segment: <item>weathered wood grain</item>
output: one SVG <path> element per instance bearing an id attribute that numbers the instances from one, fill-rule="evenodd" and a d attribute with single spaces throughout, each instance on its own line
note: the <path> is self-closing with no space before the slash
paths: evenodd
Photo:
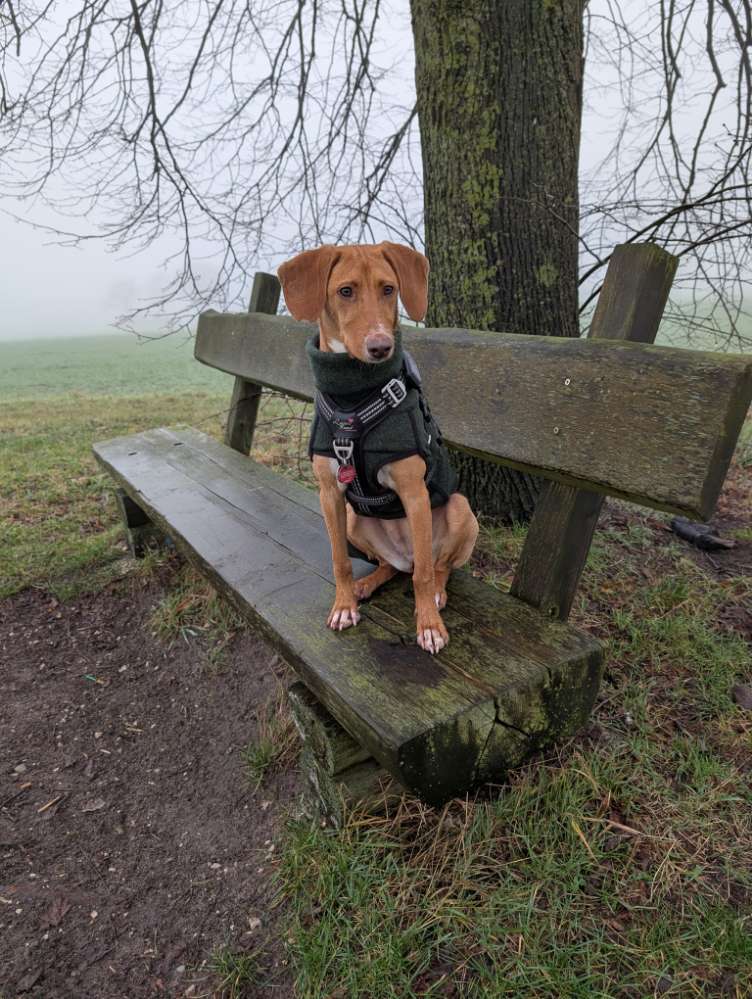
<path id="1" fill-rule="evenodd" d="M 195 431 L 162 429 L 95 445 L 95 455 L 154 523 L 170 533 L 176 545 L 284 655 L 316 698 L 362 746 L 406 787 L 433 804 L 465 792 L 480 779 L 503 779 L 505 771 L 589 711 L 599 678 L 602 654 L 598 642 L 566 625 L 547 621 L 538 611 L 459 572 L 450 582 L 447 621 L 452 637 L 449 647 L 434 658 L 415 645 L 412 592 L 403 577 L 364 606 L 359 627 L 337 634 L 324 627 L 333 594 L 329 543 L 313 494 Z M 503 729 L 503 746 L 487 764 L 489 746 L 496 746 Z"/>
<path id="2" fill-rule="evenodd" d="M 511 593 L 550 616 L 564 621 L 568 618 L 597 523 L 604 497 L 600 494 L 548 480 L 541 491 L 512 583 Z M 653 244 L 627 244 L 616 248 L 610 262 L 589 332 L 589 337 L 651 343 L 656 337 L 679 259 Z M 630 435 L 631 427 L 624 426 L 624 436 Z"/>
<path id="3" fill-rule="evenodd" d="M 548 481 L 541 491 L 516 568 L 510 592 L 516 597 L 539 609 L 549 617 L 564 620 L 568 618 L 590 547 L 604 498 L 601 494 L 586 490 L 579 490 L 565 483 Z"/>
<path id="4" fill-rule="evenodd" d="M 244 454 L 250 454 L 262 389 L 258 383 L 236 375 L 232 393 L 225 434 L 225 444 Z M 267 313 L 273 315 L 277 313 L 281 292 L 280 282 L 275 275 L 257 272 L 254 277 L 249 306 L 249 313 Z"/>
<path id="5" fill-rule="evenodd" d="M 678 258 L 652 243 L 618 245 L 613 251 L 602 288 L 599 294 L 588 337 L 654 344 L 678 264 Z"/>
<path id="6" fill-rule="evenodd" d="M 752 395 L 752 358 L 596 339 L 582 340 L 449 330 L 406 332 L 403 338 L 421 367 L 429 400 L 447 440 L 456 446 L 577 487 L 619 496 L 645 505 L 706 519 L 712 512 Z M 285 317 L 207 313 L 200 318 L 195 354 L 204 363 L 310 400 L 313 386 L 303 343 L 314 327 Z"/>
<path id="7" fill-rule="evenodd" d="M 262 386 L 242 378 L 236 377 L 233 384 L 233 390 L 231 396 L 224 439 L 226 444 L 242 454 L 249 454 L 252 447 L 259 406 L 262 394 Z"/>

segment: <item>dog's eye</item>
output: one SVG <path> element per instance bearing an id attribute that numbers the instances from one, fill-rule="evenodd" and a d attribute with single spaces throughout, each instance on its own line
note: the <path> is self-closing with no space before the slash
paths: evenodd
<path id="1" fill-rule="evenodd" d="M 391 296 L 394 292 L 394 287 L 391 285 L 385 285 L 383 289 L 384 295 L 389 296 Z"/>
<path id="2" fill-rule="evenodd" d="M 352 297 L 353 291 L 352 286 L 343 286 L 337 291 L 343 298 L 348 298 Z"/>

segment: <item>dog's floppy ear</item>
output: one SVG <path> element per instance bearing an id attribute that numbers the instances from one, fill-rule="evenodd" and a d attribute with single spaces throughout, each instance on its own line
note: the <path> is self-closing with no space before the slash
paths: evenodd
<path id="1" fill-rule="evenodd" d="M 317 321 L 325 305 L 328 279 L 330 273 L 338 256 L 337 247 L 333 245 L 325 245 L 315 249 L 302 252 L 283 264 L 277 269 L 287 307 L 292 315 L 297 320 Z"/>
<path id="2" fill-rule="evenodd" d="M 429 261 L 423 254 L 407 246 L 390 242 L 383 242 L 379 245 L 384 256 L 397 275 L 399 286 L 399 293 L 408 316 L 415 321 L 423 321 L 427 308 Z"/>

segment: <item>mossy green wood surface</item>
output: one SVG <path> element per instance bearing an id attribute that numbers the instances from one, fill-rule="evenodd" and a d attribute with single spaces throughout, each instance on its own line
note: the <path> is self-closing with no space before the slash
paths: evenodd
<path id="1" fill-rule="evenodd" d="M 371 814 L 378 814 L 400 797 L 404 790 L 375 759 L 370 758 L 335 775 L 330 775 L 321 765 L 320 760 L 304 747 L 301 753 L 301 766 L 306 776 L 319 811 L 338 827 L 342 825 L 346 806 L 357 803 Z"/>
<path id="2" fill-rule="evenodd" d="M 752 395 L 752 358 L 682 350 L 641 344 L 503 334 L 488 335 L 463 330 L 427 330 L 404 333 L 405 346 L 415 355 L 422 372 L 428 399 L 446 438 L 451 444 L 569 484 L 694 517 L 707 518 L 712 512 Z M 312 398 L 313 384 L 303 346 L 314 327 L 284 317 L 206 313 L 200 319 L 195 354 L 200 361 L 303 398 Z"/>
<path id="3" fill-rule="evenodd" d="M 360 626 L 335 634 L 324 625 L 333 597 L 330 548 L 315 496 L 196 431 L 162 429 L 95 445 L 95 456 L 151 519 L 280 650 L 312 692 L 353 737 L 405 786 L 433 804 L 463 792 L 488 775 L 489 748 L 502 741 L 506 749 L 493 755 L 493 778 L 502 779 L 505 770 L 588 714 L 598 684 L 601 649 L 594 639 L 558 622 L 547 622 L 538 612 L 460 572 L 450 582 L 446 620 L 452 636 L 449 648 L 432 658 L 415 645 L 412 596 L 409 584 L 397 581 L 364 607 Z"/>

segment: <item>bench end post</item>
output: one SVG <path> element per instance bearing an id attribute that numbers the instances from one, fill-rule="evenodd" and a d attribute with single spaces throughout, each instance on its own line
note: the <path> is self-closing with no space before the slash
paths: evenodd
<path id="1" fill-rule="evenodd" d="M 151 547 L 163 545 L 167 542 L 167 538 L 152 522 L 145 512 L 122 487 L 117 487 L 114 491 L 117 505 L 121 518 L 129 551 L 132 557 L 138 559 L 143 558 Z"/>
<path id="2" fill-rule="evenodd" d="M 538 608 L 551 618 L 565 621 L 569 616 L 604 499 L 601 495 L 548 480 L 541 491 L 511 587 L 511 594 Z M 618 245 L 612 254 L 590 327 L 589 338 L 603 338 L 650 344 L 655 340 L 679 259 L 651 242 Z"/>
<path id="3" fill-rule="evenodd" d="M 262 388 L 259 384 L 236 376 L 233 389 L 225 433 L 225 444 L 239 452 L 248 455 L 251 450 Z M 277 313 L 281 292 L 281 286 L 278 279 L 275 275 L 263 272 L 255 272 L 248 312 L 260 312 L 273 315 Z"/>

